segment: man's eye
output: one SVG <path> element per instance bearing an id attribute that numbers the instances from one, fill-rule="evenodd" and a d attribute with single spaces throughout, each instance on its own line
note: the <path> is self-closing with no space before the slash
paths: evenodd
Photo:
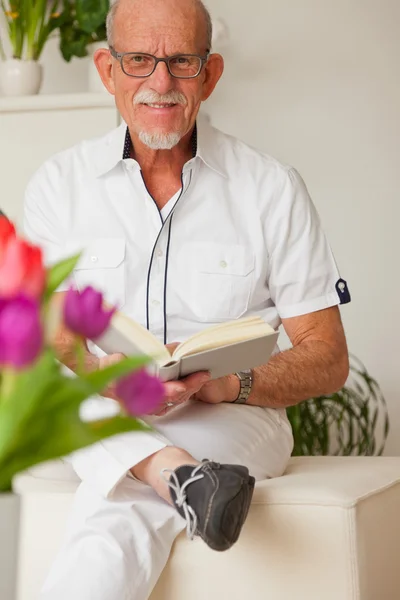
<path id="1" fill-rule="evenodd" d="M 189 61 L 187 57 L 181 56 L 173 59 L 173 64 L 180 66 L 187 66 L 189 63 Z"/>

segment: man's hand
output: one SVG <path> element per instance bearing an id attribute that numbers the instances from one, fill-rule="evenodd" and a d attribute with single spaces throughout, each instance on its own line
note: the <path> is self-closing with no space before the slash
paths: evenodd
<path id="1" fill-rule="evenodd" d="M 206 372 L 198 372 L 178 381 L 171 381 L 165 383 L 166 394 L 165 403 L 157 413 L 157 416 L 164 416 L 179 405 L 183 404 L 202 390 L 203 386 L 207 384 L 210 380 L 210 375 Z"/>
<path id="2" fill-rule="evenodd" d="M 210 381 L 209 376 L 203 373 L 196 373 L 178 382 L 168 382 L 166 385 L 168 397 L 166 399 L 166 407 L 158 414 L 162 416 L 166 414 L 176 406 L 185 402 L 192 398 L 210 404 L 217 404 L 225 402 L 232 402 L 238 398 L 240 391 L 240 383 L 239 378 L 235 375 L 231 375 Z M 171 343 L 166 346 L 171 355 L 179 344 L 175 343 Z M 168 407 L 168 403 L 174 404 Z M 182 389 L 185 385 L 185 391 Z"/>
<path id="3" fill-rule="evenodd" d="M 206 403 L 215 404 L 226 402 L 233 402 L 238 398 L 240 391 L 240 383 L 239 378 L 235 375 L 231 375 L 210 381 L 203 386 L 194 396 L 195 399 Z"/>
<path id="4" fill-rule="evenodd" d="M 165 382 L 166 397 L 165 395 L 164 403 L 155 414 L 158 416 L 164 416 L 176 407 L 188 401 L 193 396 L 200 391 L 204 384 L 210 381 L 210 377 L 208 373 L 199 372 L 179 381 Z M 126 357 L 122 354 L 112 354 L 99 359 L 99 369 L 118 363 Z M 117 400 L 119 400 L 115 393 L 115 384 L 111 384 L 103 393 L 103 396 Z M 170 344 L 167 348 L 172 352 L 178 344 Z"/>

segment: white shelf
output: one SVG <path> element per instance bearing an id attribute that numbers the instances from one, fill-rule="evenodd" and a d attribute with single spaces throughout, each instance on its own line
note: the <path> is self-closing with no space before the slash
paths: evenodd
<path id="1" fill-rule="evenodd" d="M 61 94 L 54 95 L 52 94 L 41 94 L 33 96 L 15 97 L 5 97 L 0 96 L 0 113 L 15 112 L 47 111 L 63 109 L 71 109 L 94 108 L 111 107 L 115 107 L 114 97 L 106 92 L 99 93 Z"/>

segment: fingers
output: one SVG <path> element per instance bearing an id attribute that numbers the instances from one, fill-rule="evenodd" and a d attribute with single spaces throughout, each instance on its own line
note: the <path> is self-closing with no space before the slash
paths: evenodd
<path id="1" fill-rule="evenodd" d="M 179 399 L 182 396 L 187 396 L 189 397 L 200 390 L 203 385 L 210 381 L 210 375 L 206 372 L 200 372 L 189 376 L 181 380 L 168 382 L 165 383 L 166 394 L 167 398 L 174 401 Z"/>
<path id="2" fill-rule="evenodd" d="M 210 373 L 206 372 L 199 372 L 191 375 L 181 380 L 179 383 L 183 383 L 187 388 L 192 390 L 192 394 L 198 391 L 207 383 L 211 380 Z"/>
<path id="3" fill-rule="evenodd" d="M 159 416 L 164 416 L 180 405 L 185 403 L 199 391 L 203 385 L 210 381 L 210 375 L 206 372 L 200 372 L 189 376 L 179 381 L 165 382 L 165 401 L 160 410 L 156 414 Z"/>

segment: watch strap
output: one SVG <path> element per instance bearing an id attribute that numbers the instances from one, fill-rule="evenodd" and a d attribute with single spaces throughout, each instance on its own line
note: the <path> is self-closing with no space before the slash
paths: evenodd
<path id="1" fill-rule="evenodd" d="M 248 370 L 240 371 L 234 374 L 239 378 L 240 382 L 240 391 L 237 399 L 233 403 L 241 404 L 245 404 L 249 397 L 252 388 L 253 378 L 252 370 Z"/>

